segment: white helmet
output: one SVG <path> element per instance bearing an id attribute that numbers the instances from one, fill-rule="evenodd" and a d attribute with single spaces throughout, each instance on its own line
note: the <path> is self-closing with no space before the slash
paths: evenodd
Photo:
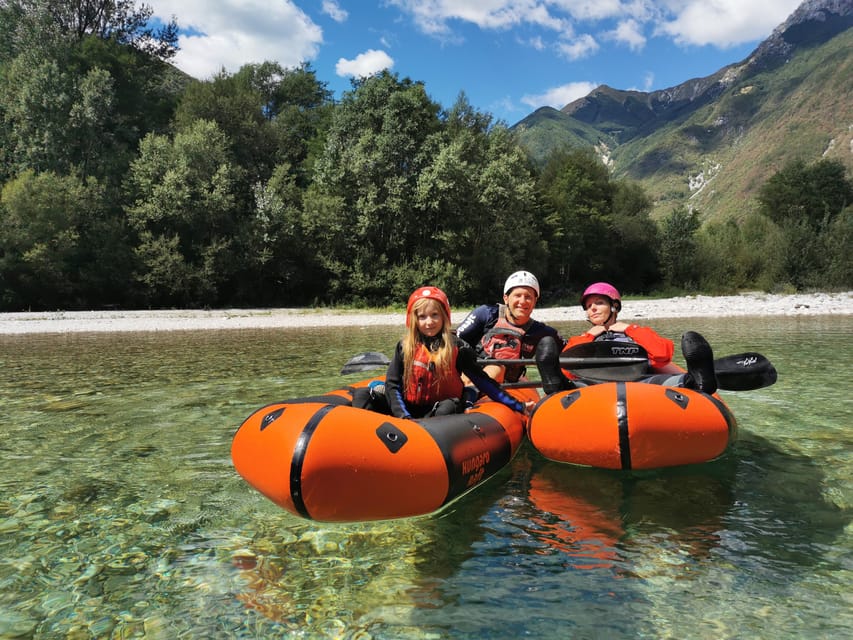
<path id="1" fill-rule="evenodd" d="M 539 297 L 540 293 L 539 283 L 536 277 L 531 273 L 527 271 L 517 271 L 510 275 L 507 279 L 504 286 L 504 295 L 508 294 L 510 290 L 516 287 L 529 287 L 534 290 L 537 298 Z"/>

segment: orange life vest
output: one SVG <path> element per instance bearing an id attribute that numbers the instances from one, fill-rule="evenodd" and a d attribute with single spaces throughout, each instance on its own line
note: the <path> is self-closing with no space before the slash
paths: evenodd
<path id="1" fill-rule="evenodd" d="M 438 376 L 430 352 L 424 344 L 420 343 L 414 355 L 412 373 L 405 394 L 405 399 L 407 403 L 421 406 L 435 403 L 448 398 L 461 398 L 464 387 L 463 382 L 456 369 L 456 363 L 458 355 L 458 346 L 454 346 L 453 350 L 452 363 L 453 370 L 445 376 Z"/>

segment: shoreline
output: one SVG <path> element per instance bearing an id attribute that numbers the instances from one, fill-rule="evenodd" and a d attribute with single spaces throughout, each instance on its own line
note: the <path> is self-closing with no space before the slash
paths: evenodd
<path id="1" fill-rule="evenodd" d="M 402 312 L 374 312 L 355 310 L 336 310 L 301 308 L 277 308 L 271 309 L 170 310 L 20 312 L 0 313 L 0 335 L 56 333 L 182 331 L 240 329 L 296 328 L 350 326 L 401 325 L 404 321 Z M 625 300 L 620 320 L 645 322 L 652 319 L 679 318 L 853 314 L 853 291 L 839 293 L 771 294 L 752 292 L 731 296 L 710 296 L 700 295 L 651 300 Z M 583 316 L 579 306 L 545 307 L 535 309 L 532 317 L 546 323 L 582 321 Z M 454 325 L 458 324 L 470 308 L 452 309 Z"/>

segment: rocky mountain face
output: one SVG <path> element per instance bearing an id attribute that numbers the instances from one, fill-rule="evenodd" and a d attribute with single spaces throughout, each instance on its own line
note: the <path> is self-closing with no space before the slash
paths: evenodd
<path id="1" fill-rule="evenodd" d="M 603 85 L 560 110 L 541 108 L 513 127 L 535 161 L 542 162 L 555 147 L 593 145 L 617 175 L 639 181 L 654 198 L 657 214 L 663 215 L 679 204 L 697 208 L 708 218 L 739 214 L 763 181 L 790 159 L 816 160 L 824 156 L 836 157 L 853 169 L 853 29 L 853 0 L 807 0 L 746 59 L 723 68 L 710 76 L 688 80 L 674 87 L 653 92 L 623 91 Z"/>
<path id="2" fill-rule="evenodd" d="M 807 46 L 823 43 L 853 26 L 853 3 L 849 0 L 805 0 L 785 22 L 774 30 L 773 34 L 759 46 L 749 59 L 755 66 L 779 64 L 783 63 L 788 56 L 792 54 L 797 46 Z"/>

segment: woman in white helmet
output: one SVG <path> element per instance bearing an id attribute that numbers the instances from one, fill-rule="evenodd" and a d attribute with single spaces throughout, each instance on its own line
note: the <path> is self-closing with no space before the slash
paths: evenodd
<path id="1" fill-rule="evenodd" d="M 512 273 L 506 280 L 503 290 L 503 305 L 498 303 L 479 306 L 469 313 L 456 330 L 457 336 L 475 348 L 480 358 L 501 359 L 511 359 L 532 358 L 542 337 L 551 336 L 561 348 L 564 342 L 556 329 L 531 318 L 539 298 L 540 288 L 537 278 L 528 271 L 522 270 Z M 497 382 L 516 382 L 525 372 L 525 366 L 517 365 L 488 365 L 483 369 Z"/>

